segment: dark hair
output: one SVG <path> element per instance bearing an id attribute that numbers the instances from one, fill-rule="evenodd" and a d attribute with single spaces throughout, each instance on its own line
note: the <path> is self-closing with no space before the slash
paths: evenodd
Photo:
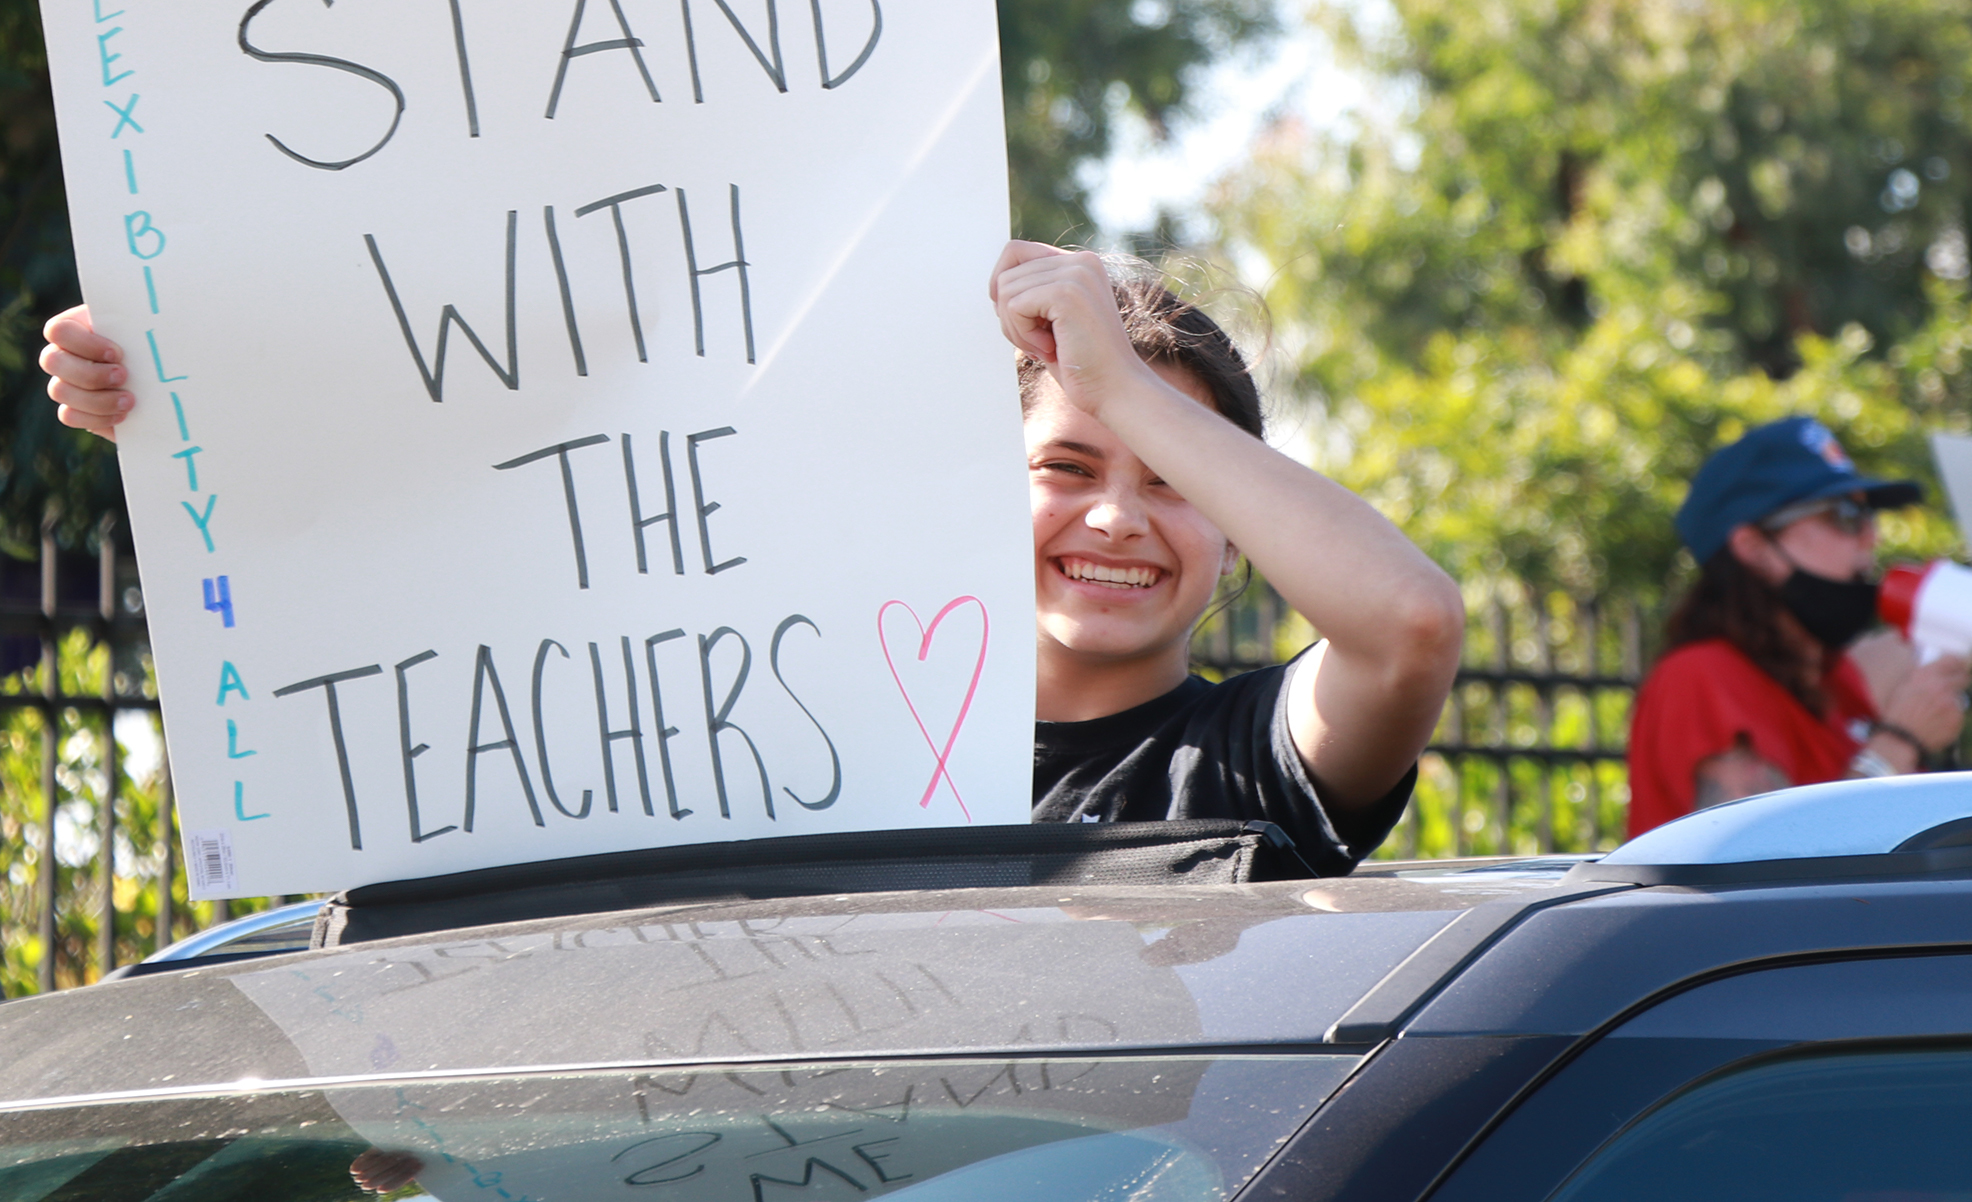
<path id="1" fill-rule="evenodd" d="M 1676 607 L 1668 620 L 1666 654 L 1684 645 L 1708 639 L 1725 639 L 1816 714 L 1824 712 L 1825 700 L 1815 668 L 1783 634 L 1781 618 L 1785 613 L 1779 589 L 1758 576 L 1726 547 L 1721 549 L 1704 563 L 1700 576 Z"/>
<path id="2" fill-rule="evenodd" d="M 1133 348 L 1146 363 L 1183 369 L 1205 386 L 1218 413 L 1255 438 L 1264 440 L 1264 417 L 1259 391 L 1244 357 L 1224 329 L 1198 307 L 1180 298 L 1160 282 L 1154 268 L 1140 261 L 1106 261 L 1119 313 Z M 1044 361 L 1022 352 L 1018 362 L 1019 389 L 1023 412 L 1033 405 L 1035 391 L 1048 369 Z M 1252 586 L 1252 563 L 1244 561 L 1236 586 L 1223 590 L 1222 598 L 1197 620 L 1200 626 L 1232 606 Z"/>
<path id="3" fill-rule="evenodd" d="M 1255 438 L 1264 438 L 1264 419 L 1260 396 L 1247 362 L 1229 335 L 1210 316 L 1164 287 L 1147 265 L 1119 273 L 1112 265 L 1112 284 L 1124 328 L 1135 351 L 1147 363 L 1184 369 L 1206 387 L 1218 413 Z M 1034 391 L 1047 369 L 1041 360 L 1023 353 L 1019 359 L 1020 393 L 1024 410 L 1033 403 Z"/>

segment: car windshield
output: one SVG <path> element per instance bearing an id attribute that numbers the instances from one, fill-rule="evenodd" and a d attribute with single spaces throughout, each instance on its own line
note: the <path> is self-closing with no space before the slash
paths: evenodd
<path id="1" fill-rule="evenodd" d="M 690 1072 L 537 1074 L 223 1093 L 167 1099 L 127 1099 L 13 1112 L 0 1128 L 0 1196 L 18 1202 L 314 1202 L 368 1197 L 351 1180 L 350 1163 L 371 1148 L 411 1154 L 421 1165 L 415 1181 L 392 1196 L 546 1202 L 657 1198 L 670 1202 L 824 1202 L 892 1195 L 918 1202 L 973 1200 L 1199 1202 L 1228 1198 L 1256 1172 L 1359 1061 L 1352 1055 L 984 1059 L 701 1068 Z"/>

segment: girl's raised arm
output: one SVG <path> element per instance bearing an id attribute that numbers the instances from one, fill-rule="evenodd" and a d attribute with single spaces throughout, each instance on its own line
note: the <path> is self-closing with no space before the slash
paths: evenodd
<path id="1" fill-rule="evenodd" d="M 1103 424 L 1229 538 L 1327 641 L 1299 662 L 1287 692 L 1289 723 L 1296 748 L 1329 805 L 1344 811 L 1372 805 L 1400 780 L 1430 739 L 1458 667 L 1465 618 L 1457 584 L 1373 508 L 1342 486 L 1275 451 L 1172 386 L 1136 354 L 1119 320 L 1111 284 L 1098 255 L 1018 242 L 1009 245 L 994 273 L 992 292 L 1003 328 L 1013 344 L 1046 362 L 1068 401 Z"/>

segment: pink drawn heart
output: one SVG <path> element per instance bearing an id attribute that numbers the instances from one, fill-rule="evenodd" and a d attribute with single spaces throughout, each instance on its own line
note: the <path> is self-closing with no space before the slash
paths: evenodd
<path id="1" fill-rule="evenodd" d="M 935 768 L 920 802 L 921 808 L 928 807 L 942 778 L 970 823 L 970 813 L 949 773 L 948 762 L 954 745 L 974 699 L 985 664 L 990 626 L 985 605 L 978 598 L 968 595 L 951 600 L 936 614 L 928 628 L 908 604 L 900 600 L 887 601 L 878 610 L 878 633 L 886 663 L 919 729 L 936 760 Z M 903 608 L 917 626 L 921 636 L 916 658 L 921 663 L 927 659 L 933 639 L 942 621 L 957 608 L 967 603 L 977 606 L 981 612 L 982 630 L 978 655 L 962 704 L 941 750 L 926 726 L 915 703 L 897 670 L 883 631 L 883 617 L 893 607 Z"/>

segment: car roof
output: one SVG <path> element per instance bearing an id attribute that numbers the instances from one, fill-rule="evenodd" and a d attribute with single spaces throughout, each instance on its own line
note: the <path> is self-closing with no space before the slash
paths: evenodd
<path id="1" fill-rule="evenodd" d="M 1435 870 L 1416 880 L 1396 872 L 1346 879 L 1209 886 L 1024 887 L 726 901 L 511 923 L 190 968 L 0 1005 L 0 1104 L 38 1098 L 220 1087 L 246 1076 L 265 1082 L 675 1064 L 892 1057 L 1319 1046 L 1340 1015 L 1455 919 L 1478 906 L 1555 892 L 1554 876 L 1504 880 Z M 121 1045 L 117 1056 L 100 1055 L 105 1039 Z"/>
<path id="2" fill-rule="evenodd" d="M 1370 863 L 1350 877 L 1234 885 L 1050 885 L 701 900 L 441 931 L 246 960 L 214 940 L 183 969 L 0 1005 L 0 1107 L 53 1104 L 57 1099 L 294 1083 L 632 1067 L 1012 1055 L 1194 1054 L 1283 1049 L 1353 1055 L 1397 1034 L 1582 1033 L 1680 981 L 1772 957 L 1972 943 L 1964 838 L 1972 778 L 1959 773 L 1873 795 L 1854 786 L 1753 798 L 1610 856 Z M 1871 797 L 1886 798 L 1848 843 L 1805 843 L 1799 859 L 1748 860 L 1778 846 L 1761 823 L 1835 822 Z M 1697 868 L 1716 874 L 1698 886 L 1636 874 Z M 1684 864 L 1640 864 L 1639 845 L 1674 848 Z M 248 936 L 264 943 L 280 921 L 266 920 Z"/>
<path id="3" fill-rule="evenodd" d="M 1787 965 L 1849 958 L 1949 954 L 1972 951 L 1972 877 L 1960 872 L 1694 887 L 1664 885 L 1612 890 L 1530 913 L 1461 972 L 1444 980 L 1403 1025 L 1405 1038 L 1460 1034 L 1587 1036 L 1609 1028 L 1666 997 L 1710 980 Z"/>
<path id="4" fill-rule="evenodd" d="M 1972 773 L 1956 772 L 1839 781 L 1763 794 L 1704 808 L 1638 836 L 1601 859 L 1611 865 L 1665 865 L 1716 864 L 1894 854 L 1972 844 Z"/>

